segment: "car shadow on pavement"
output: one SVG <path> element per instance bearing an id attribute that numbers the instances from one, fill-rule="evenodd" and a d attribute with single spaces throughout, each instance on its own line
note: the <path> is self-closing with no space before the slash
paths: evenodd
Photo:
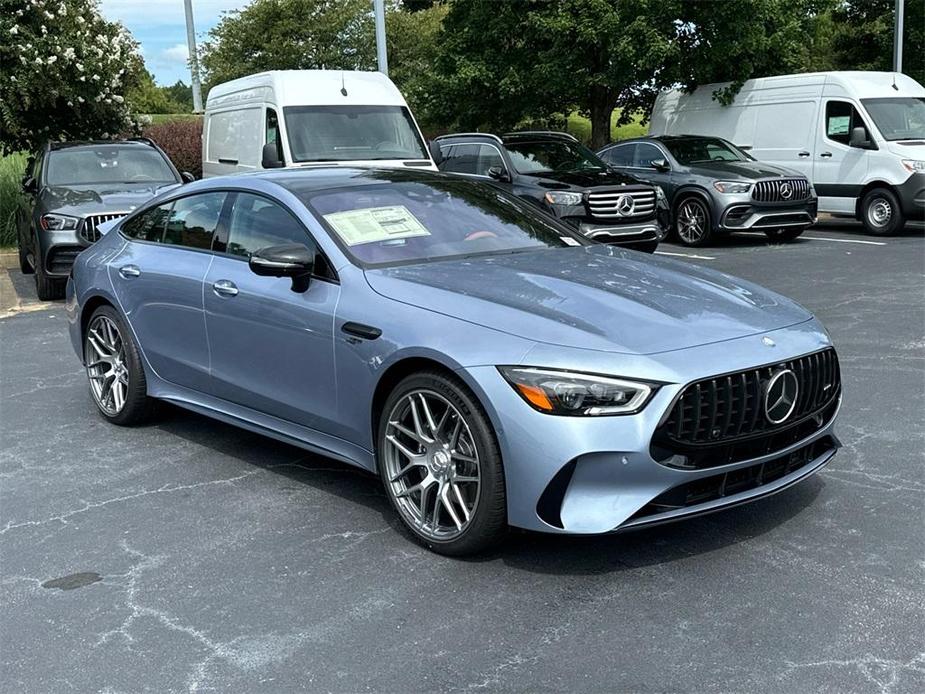
<path id="1" fill-rule="evenodd" d="M 472 563 L 499 562 L 521 570 L 545 574 L 590 575 L 665 564 L 758 538 L 791 520 L 812 504 L 825 484 L 819 477 L 813 477 L 796 486 L 763 500 L 712 514 L 646 529 L 596 536 L 568 536 L 513 530 L 503 544 L 490 552 L 460 560 Z M 198 445 L 208 447 L 221 454 L 284 477 L 294 483 L 335 495 L 352 504 L 362 505 L 380 515 L 384 523 L 412 543 L 412 539 L 391 507 L 377 476 L 361 469 L 173 406 L 165 406 L 161 415 L 153 426 Z"/>

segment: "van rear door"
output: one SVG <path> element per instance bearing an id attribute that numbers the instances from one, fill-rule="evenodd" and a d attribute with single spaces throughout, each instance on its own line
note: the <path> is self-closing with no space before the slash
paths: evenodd
<path id="1" fill-rule="evenodd" d="M 262 104 L 241 108 L 235 108 L 207 113 L 203 140 L 203 176 L 206 177 L 246 172 L 260 168 L 264 131 L 264 117 Z"/>

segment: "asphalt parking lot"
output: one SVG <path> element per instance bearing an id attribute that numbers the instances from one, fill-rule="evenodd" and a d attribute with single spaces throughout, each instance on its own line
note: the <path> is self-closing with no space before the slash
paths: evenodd
<path id="1" fill-rule="evenodd" d="M 661 251 L 760 282 L 805 304 L 825 322 L 841 355 L 845 394 L 838 432 L 844 447 L 823 473 L 772 498 L 706 517 L 634 533 L 595 538 L 560 538 L 518 533 L 491 555 L 464 562 L 432 555 L 405 538 L 375 478 L 337 463 L 172 407 L 153 425 L 130 430 L 109 426 L 95 413 L 79 363 L 68 344 L 62 304 L 35 305 L 30 280 L 11 270 L 5 286 L 16 288 L 16 310 L 0 320 L 0 690 L 10 692 L 127 691 L 420 691 L 424 690 L 702 692 L 925 692 L 925 426 L 925 233 L 920 226 L 888 240 L 862 236 L 858 226 L 828 223 L 793 244 L 768 247 L 763 236 L 741 236 L 696 252 L 665 244 Z"/>

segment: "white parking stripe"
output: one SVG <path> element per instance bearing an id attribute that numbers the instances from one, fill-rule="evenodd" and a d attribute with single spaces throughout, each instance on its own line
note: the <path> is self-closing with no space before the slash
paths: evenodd
<path id="1" fill-rule="evenodd" d="M 714 257 L 698 255 L 694 254 L 676 253 L 658 250 L 654 253 L 662 255 L 679 257 L 683 257 L 695 259 L 710 260 L 714 260 L 717 258 Z"/>
<path id="2" fill-rule="evenodd" d="M 802 239 L 846 243 L 853 243 L 867 245 L 884 246 L 889 244 L 882 242 L 878 242 L 856 239 L 845 239 L 809 236 L 802 235 L 798 238 Z M 740 235 L 745 235 L 758 236 L 763 237 L 767 235 L 762 232 L 736 232 Z"/>

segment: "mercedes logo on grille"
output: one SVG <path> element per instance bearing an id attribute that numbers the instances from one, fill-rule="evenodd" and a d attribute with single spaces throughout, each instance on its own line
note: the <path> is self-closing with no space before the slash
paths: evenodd
<path id="1" fill-rule="evenodd" d="M 799 385 L 797 378 L 793 371 L 789 369 L 780 369 L 772 375 L 765 388 L 765 416 L 769 422 L 776 425 L 786 421 L 791 415 L 796 407 Z"/>
<path id="2" fill-rule="evenodd" d="M 793 188 L 789 182 L 783 182 L 780 187 L 780 195 L 784 200 L 788 200 L 792 197 L 793 193 Z"/>
<path id="3" fill-rule="evenodd" d="M 635 200 L 631 195 L 625 194 L 619 197 L 616 202 L 616 208 L 618 213 L 623 216 L 631 216 L 635 208 Z"/>

